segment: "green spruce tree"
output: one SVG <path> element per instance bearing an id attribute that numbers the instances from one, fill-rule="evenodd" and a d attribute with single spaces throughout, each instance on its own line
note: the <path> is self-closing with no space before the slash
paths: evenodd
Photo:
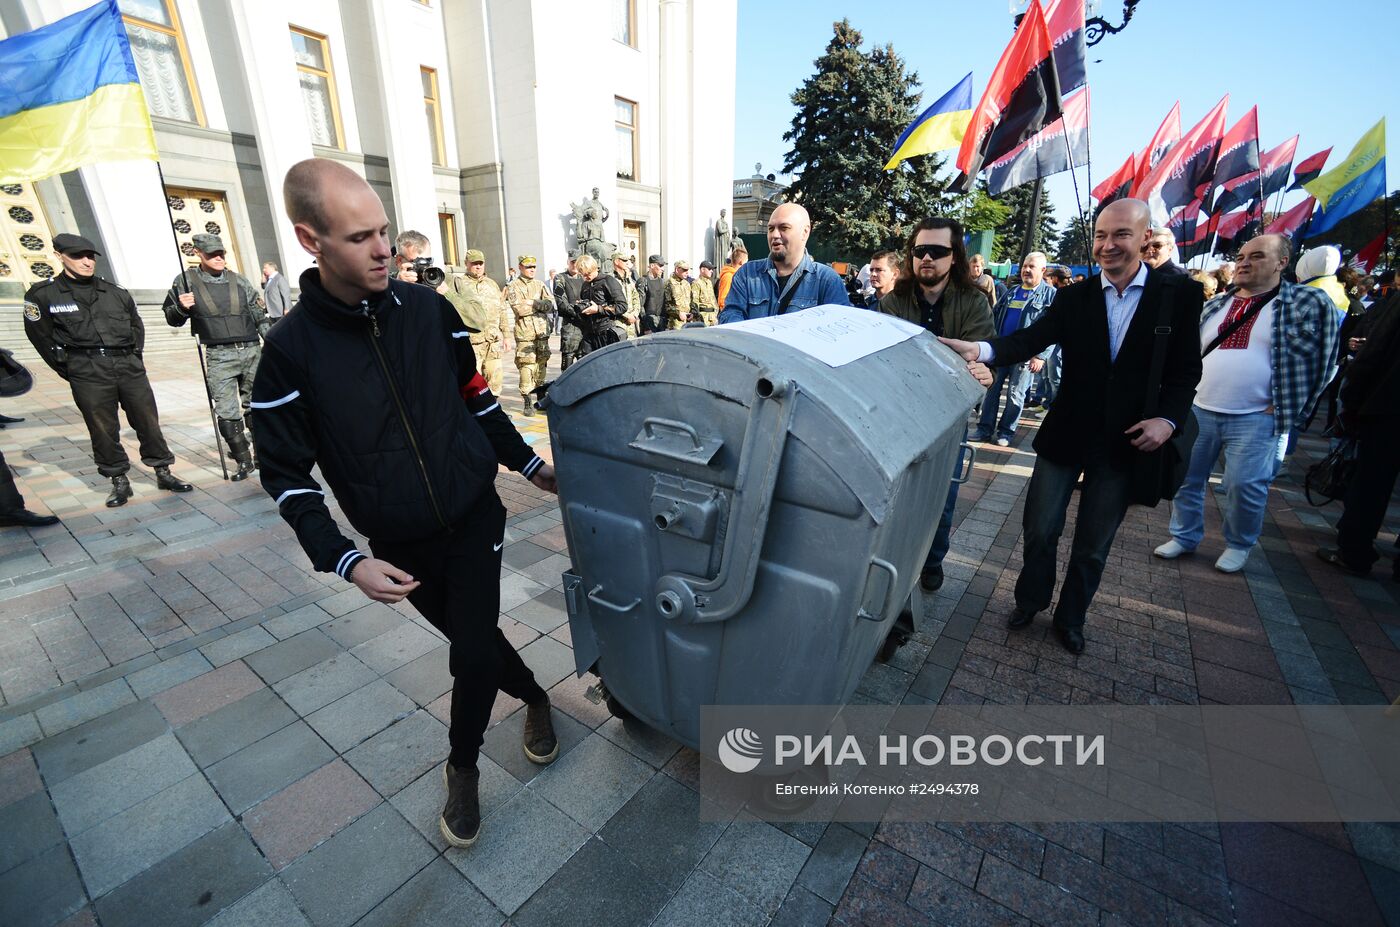
<path id="1" fill-rule="evenodd" d="M 1010 217 L 999 232 L 993 249 L 994 259 L 998 262 L 1009 260 L 1019 262 L 1025 239 L 1034 184 L 1024 184 L 1006 191 L 993 199 L 1010 210 Z M 1056 227 L 1053 209 L 1047 193 L 1042 189 L 1033 250 L 1047 251 L 1053 249 L 1057 239 Z"/>
<path id="2" fill-rule="evenodd" d="M 823 55 L 814 62 L 816 70 L 790 97 L 798 109 L 783 139 L 792 146 L 785 156 L 784 172 L 797 175 L 787 195 L 807 208 L 815 226 L 810 250 L 820 258 L 862 262 L 876 249 L 902 244 L 914 224 L 927 215 L 948 214 L 958 199 L 947 192 L 947 182 L 938 176 L 945 159 L 929 154 L 909 160 L 893 171 L 883 170 L 899 136 L 919 112 L 920 97 L 917 73 L 907 71 L 901 57 L 888 45 L 862 52 L 863 36 L 845 19 L 833 25 L 834 34 Z"/>
<path id="3" fill-rule="evenodd" d="M 1080 264 L 1091 262 L 1092 228 L 1086 217 L 1074 215 L 1069 220 L 1059 237 L 1057 245 L 1050 251 L 1058 262 L 1068 264 Z"/>

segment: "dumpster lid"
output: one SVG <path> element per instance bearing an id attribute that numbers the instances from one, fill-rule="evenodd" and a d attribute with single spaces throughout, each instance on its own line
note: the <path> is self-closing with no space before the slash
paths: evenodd
<path id="1" fill-rule="evenodd" d="M 813 357 L 830 367 L 839 367 L 922 334 L 925 328 L 889 315 L 845 306 L 826 304 L 787 314 L 727 324 L 726 331 L 743 331 L 771 338 Z"/>

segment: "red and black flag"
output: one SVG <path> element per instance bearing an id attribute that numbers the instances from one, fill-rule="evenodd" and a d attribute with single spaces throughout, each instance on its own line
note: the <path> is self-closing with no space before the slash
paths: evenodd
<path id="1" fill-rule="evenodd" d="M 1142 182 L 1180 139 L 1181 134 L 1180 105 L 1178 100 L 1161 124 L 1146 148 L 1137 157 L 1137 168 L 1132 195 L 1136 196 Z"/>
<path id="2" fill-rule="evenodd" d="M 1215 201 L 1214 208 L 1216 212 L 1227 213 L 1242 206 L 1250 199 L 1260 196 L 1267 197 L 1283 189 L 1287 185 L 1289 173 L 1299 137 L 1295 135 L 1292 139 L 1260 155 L 1260 169 L 1224 183 L 1222 195 Z"/>
<path id="3" fill-rule="evenodd" d="M 1196 240 L 1197 228 L 1202 209 L 1202 200 L 1196 199 L 1173 215 L 1166 224 L 1166 228 L 1172 232 L 1173 236 L 1179 247 L 1192 243 Z"/>
<path id="4" fill-rule="evenodd" d="M 1089 156 L 1089 93 L 1087 89 L 1065 102 L 1063 116 L 987 168 L 988 193 L 996 197 L 1010 188 L 1086 164 Z"/>
<path id="5" fill-rule="evenodd" d="M 1045 13 L 1061 95 L 1065 96 L 1084 85 L 1086 80 L 1086 66 L 1085 8 L 1084 0 L 1050 0 Z"/>
<path id="6" fill-rule="evenodd" d="M 1220 143 L 1212 186 L 1219 185 L 1242 176 L 1258 171 L 1260 167 L 1257 110 L 1257 106 L 1252 108 L 1224 136 Z"/>
<path id="7" fill-rule="evenodd" d="M 1195 221 L 1194 227 L 1189 238 L 1185 240 L 1178 239 L 1178 261 L 1182 264 L 1186 264 L 1198 256 L 1208 253 L 1219 222 L 1219 216 L 1210 216 L 1205 222 Z"/>
<path id="8" fill-rule="evenodd" d="M 1165 222 L 1174 210 L 1196 198 L 1203 186 L 1208 184 L 1214 173 L 1221 141 L 1224 134 L 1229 95 L 1227 93 L 1217 105 L 1174 146 L 1168 154 L 1148 175 L 1138 188 L 1135 195 L 1147 201 L 1153 213 L 1153 221 L 1159 224 Z"/>
<path id="9" fill-rule="evenodd" d="M 1255 201 L 1247 209 L 1219 217 L 1216 232 L 1215 253 L 1228 255 L 1236 253 L 1243 244 L 1262 232 L 1263 205 L 1262 201 Z"/>
<path id="10" fill-rule="evenodd" d="M 1313 214 L 1316 203 L 1314 197 L 1308 196 L 1304 200 L 1276 218 L 1267 228 L 1266 232 L 1270 234 L 1280 234 L 1293 237 L 1297 230 L 1310 220 Z"/>
<path id="11" fill-rule="evenodd" d="M 1305 184 L 1320 176 L 1326 161 L 1332 150 L 1332 146 L 1298 163 L 1294 173 L 1294 182 L 1289 186 L 1289 190 L 1302 188 Z"/>
<path id="12" fill-rule="evenodd" d="M 1061 95 L 1045 17 L 1039 0 L 1033 0 L 1013 37 L 1004 51 L 972 116 L 956 160 L 962 174 L 951 187 L 957 192 L 966 192 L 971 186 L 971 180 L 988 163 L 998 160 L 1062 115 Z"/>
<path id="13" fill-rule="evenodd" d="M 1090 195 L 1099 202 L 1099 211 L 1110 202 L 1127 197 L 1131 192 L 1137 173 L 1137 155 L 1131 152 L 1122 166 L 1090 191 Z"/>

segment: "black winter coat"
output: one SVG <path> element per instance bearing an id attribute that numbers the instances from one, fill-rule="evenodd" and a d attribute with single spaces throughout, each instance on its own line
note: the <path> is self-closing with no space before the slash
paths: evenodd
<path id="1" fill-rule="evenodd" d="M 317 269 L 302 274 L 300 302 L 268 334 L 254 386 L 251 418 L 264 489 L 272 496 L 317 569 L 345 576 L 361 555 L 335 525 L 311 469 L 317 465 L 354 528 L 375 541 L 403 542 L 426 539 L 455 527 L 493 485 L 499 462 L 529 477 L 544 464 L 522 440 L 477 371 L 469 333 L 449 301 L 426 287 L 391 281 L 387 290 L 352 307 L 339 302 L 322 288 Z"/>

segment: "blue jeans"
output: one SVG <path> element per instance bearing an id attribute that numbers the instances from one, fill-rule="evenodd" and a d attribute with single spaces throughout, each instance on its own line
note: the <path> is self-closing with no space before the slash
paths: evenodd
<path id="1" fill-rule="evenodd" d="M 1199 430 L 1185 481 L 1172 501 L 1171 534 L 1183 547 L 1193 550 L 1200 544 L 1204 533 L 1204 492 L 1213 466 L 1223 449 L 1225 460 L 1224 484 L 1226 488 L 1222 508 L 1224 538 L 1228 547 L 1248 550 L 1256 544 L 1262 529 L 1269 487 L 1281 466 L 1288 436 L 1274 434 L 1274 413 L 1223 414 L 1193 407 Z"/>
<path id="2" fill-rule="evenodd" d="M 1116 532 L 1128 508 L 1132 479 L 1130 468 L 1116 464 L 1102 451 L 1089 451 L 1082 466 L 1056 463 L 1042 456 L 1036 459 L 1023 514 L 1024 544 L 1024 565 L 1015 585 L 1015 601 L 1019 607 L 1034 614 L 1050 606 L 1057 570 L 1057 547 L 1065 524 L 1067 508 L 1082 470 L 1084 477 L 1070 559 L 1054 614 L 1054 624 L 1067 628 L 1082 628 L 1088 606 L 1096 593 Z"/>
<path id="3" fill-rule="evenodd" d="M 1038 402 L 1047 408 L 1051 405 L 1058 391 L 1060 376 L 1061 353 L 1059 345 L 1055 345 L 1041 372 L 1035 375 L 1035 388 L 1031 396 L 1032 404 Z"/>
<path id="4" fill-rule="evenodd" d="M 1008 366 L 994 368 L 994 381 L 988 388 L 983 401 L 977 432 L 978 440 L 985 440 L 993 435 L 994 428 L 997 437 L 1013 438 L 1022 412 L 1026 394 L 1033 376 L 1025 363 Z M 1006 406 L 998 425 L 997 418 L 1003 386 L 1008 386 Z"/>
<path id="5" fill-rule="evenodd" d="M 950 540 L 951 524 L 955 509 L 960 483 L 951 481 L 936 533 L 923 568 L 924 571 L 940 566 L 950 549 Z M 952 475 L 955 479 L 961 475 L 966 450 L 960 447 L 957 454 Z M 960 441 L 964 443 L 967 439 L 967 430 L 965 425 Z"/>

